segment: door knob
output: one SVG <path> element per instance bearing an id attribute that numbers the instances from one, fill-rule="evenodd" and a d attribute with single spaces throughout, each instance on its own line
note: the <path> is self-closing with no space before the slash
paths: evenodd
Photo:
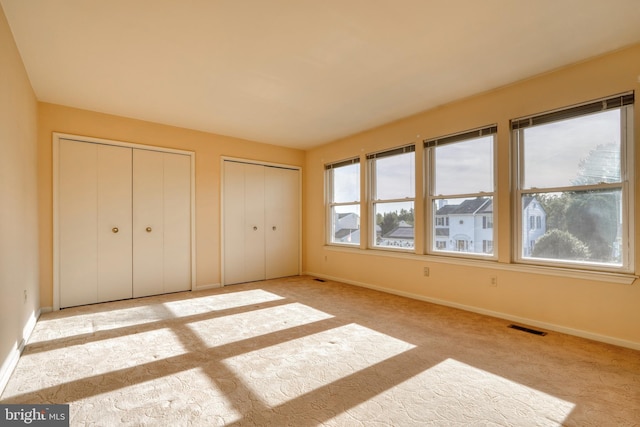
<path id="1" fill-rule="evenodd" d="M 146 230 L 147 232 L 151 232 L 152 230 L 152 228 L 151 227 L 147 227 Z"/>
<path id="2" fill-rule="evenodd" d="M 277 227 L 275 226 L 273 226 L 272 229 L 274 231 L 276 231 Z"/>
<path id="3" fill-rule="evenodd" d="M 256 231 L 258 230 L 258 227 L 257 226 L 253 226 L 253 230 Z"/>
<path id="4" fill-rule="evenodd" d="M 118 233 L 119 231 L 120 230 L 116 227 L 113 227 L 112 230 L 113 233 Z"/>

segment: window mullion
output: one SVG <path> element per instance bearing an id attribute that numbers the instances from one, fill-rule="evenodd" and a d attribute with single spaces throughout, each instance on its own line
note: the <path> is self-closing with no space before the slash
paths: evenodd
<path id="1" fill-rule="evenodd" d="M 531 188 L 521 190 L 522 195 L 523 194 L 556 193 L 565 192 L 573 192 L 596 191 L 601 190 L 621 188 L 623 184 L 622 182 L 618 182 L 614 183 L 605 183 L 588 185 L 572 186 L 559 187 Z"/>
<path id="2" fill-rule="evenodd" d="M 432 198 L 433 200 L 437 200 L 455 198 L 463 198 L 486 197 L 493 197 L 495 194 L 495 192 L 474 192 L 476 193 L 453 194 L 443 194 L 433 195 Z"/>
<path id="3" fill-rule="evenodd" d="M 411 197 L 405 197 L 407 198 L 389 199 L 378 199 L 372 200 L 373 205 L 374 204 L 383 203 L 395 203 L 404 202 L 415 201 L 415 198 Z"/>

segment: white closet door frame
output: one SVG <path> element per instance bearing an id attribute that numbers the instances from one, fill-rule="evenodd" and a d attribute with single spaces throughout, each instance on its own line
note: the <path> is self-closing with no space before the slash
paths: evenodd
<path id="1" fill-rule="evenodd" d="M 298 166 L 278 163 L 266 162 L 241 158 L 225 156 L 221 156 L 220 171 L 221 181 L 220 190 L 221 188 L 220 205 L 220 226 L 221 246 L 220 244 L 221 261 L 220 265 L 221 269 L 221 280 L 222 286 L 226 286 L 225 271 L 225 256 L 224 252 L 225 244 L 225 223 L 224 204 L 225 196 L 224 191 L 225 185 L 224 178 L 224 161 L 230 161 L 265 166 L 276 167 L 295 170 L 299 171 L 299 193 L 298 220 L 298 272 L 302 273 L 302 168 Z"/>
<path id="2" fill-rule="evenodd" d="M 99 138 L 54 132 L 52 139 L 53 177 L 53 310 L 60 310 L 59 246 L 60 242 L 59 225 L 59 154 L 60 140 L 68 139 L 80 142 L 124 147 L 154 151 L 179 154 L 189 156 L 191 161 L 191 234 L 191 290 L 194 290 L 196 286 L 196 242 L 195 238 L 196 234 L 195 215 L 195 152 L 147 145 L 126 142 Z"/>

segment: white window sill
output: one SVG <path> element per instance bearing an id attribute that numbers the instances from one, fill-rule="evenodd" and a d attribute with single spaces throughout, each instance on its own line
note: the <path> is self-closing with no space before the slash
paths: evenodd
<path id="1" fill-rule="evenodd" d="M 323 246 L 328 251 L 349 253 L 368 256 L 408 259 L 425 262 L 433 263 L 448 264 L 509 271 L 569 278 L 605 282 L 626 285 L 632 285 L 639 276 L 629 273 L 622 273 L 599 271 L 595 271 L 556 267 L 508 263 L 502 263 L 495 260 L 484 260 L 472 259 L 442 255 L 422 255 L 394 250 L 362 249 L 358 247 L 351 247 L 328 245 Z"/>

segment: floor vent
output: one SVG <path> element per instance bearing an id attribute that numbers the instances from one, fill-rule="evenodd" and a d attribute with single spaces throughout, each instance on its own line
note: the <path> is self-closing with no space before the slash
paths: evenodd
<path id="1" fill-rule="evenodd" d="M 319 278 L 315 278 L 314 280 L 320 282 L 327 282 L 324 280 Z"/>
<path id="2" fill-rule="evenodd" d="M 547 333 L 545 332 L 517 325 L 512 324 L 507 327 L 514 329 L 532 334 L 541 336 L 545 336 Z"/>

